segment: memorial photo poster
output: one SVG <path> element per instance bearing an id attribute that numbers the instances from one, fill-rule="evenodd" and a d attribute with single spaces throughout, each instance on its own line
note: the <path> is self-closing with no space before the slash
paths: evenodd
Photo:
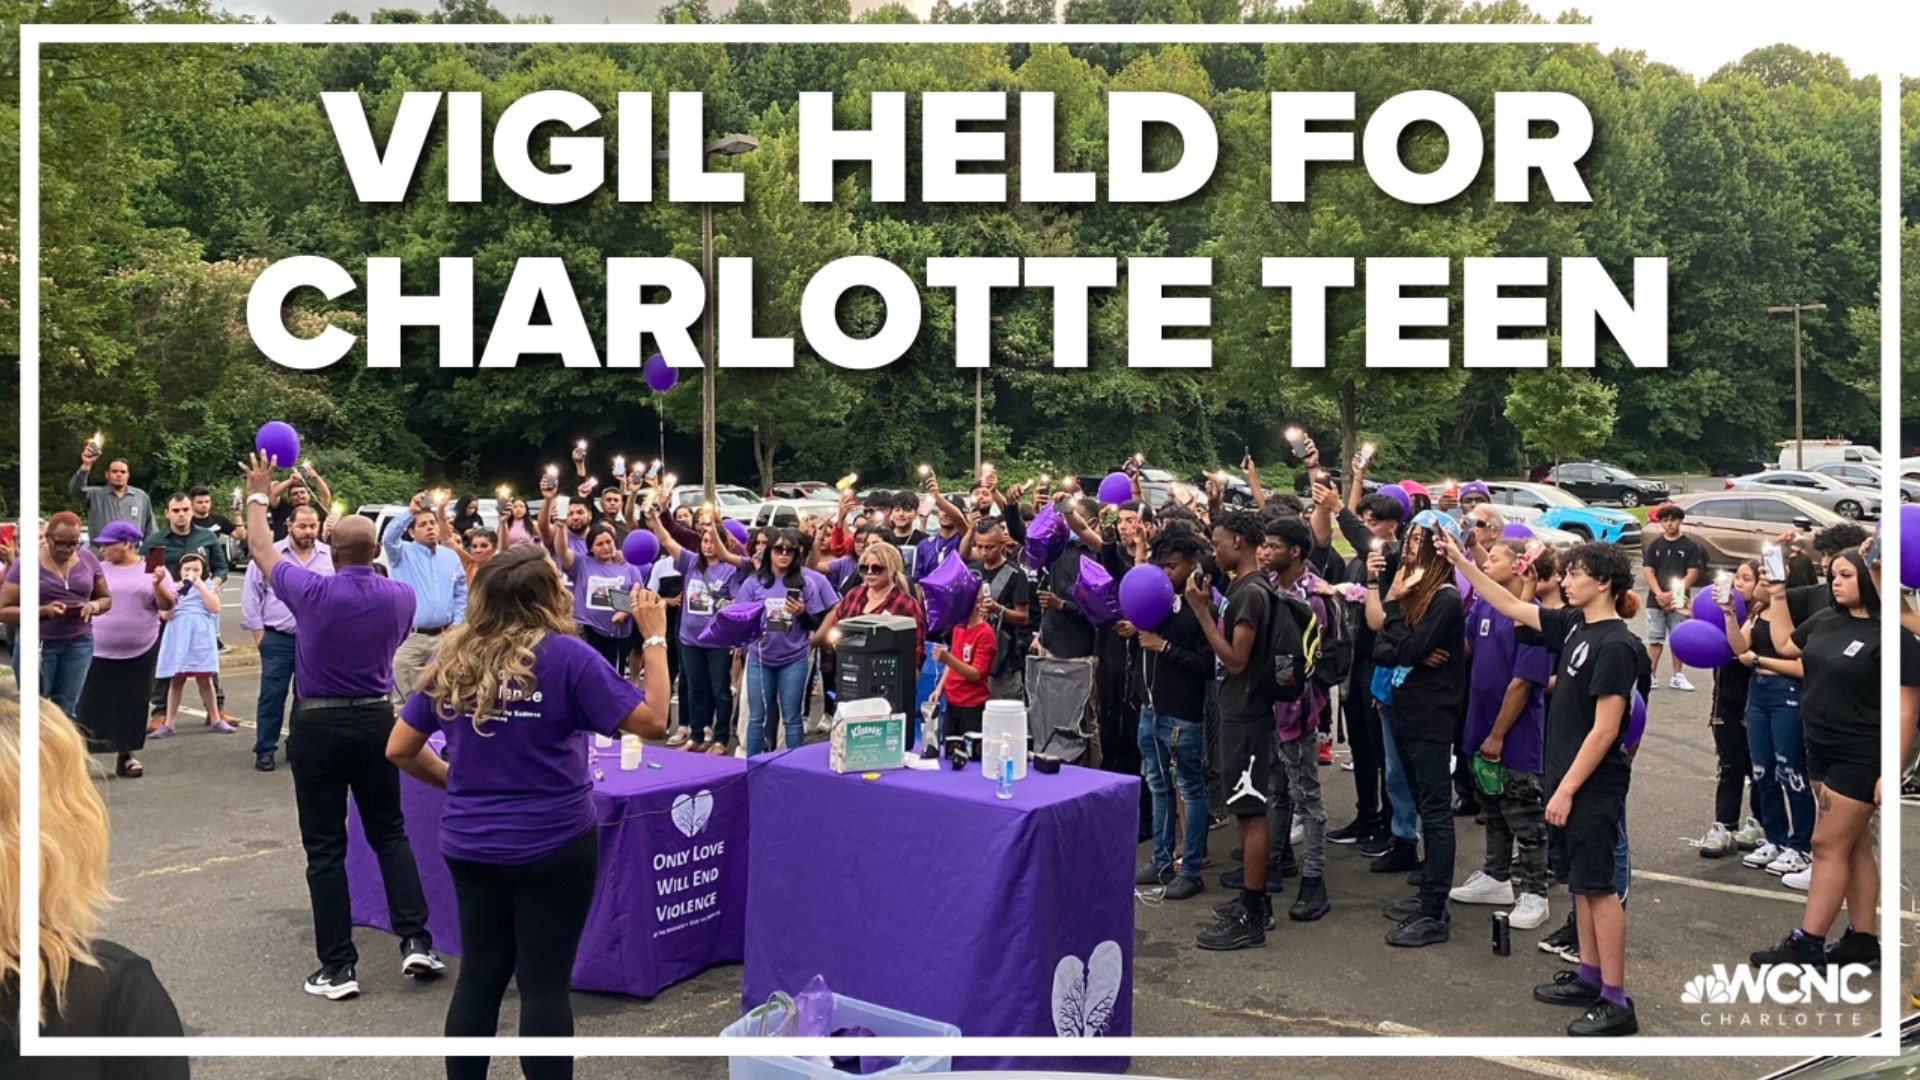
<path id="1" fill-rule="evenodd" d="M 19 421 L 0 443 L 0 787 L 2 1060 L 26 1077 L 816 1077 L 954 1072 L 1226 1078 L 1304 1067 L 1326 1076 L 1841 1078 L 1898 1058 L 1920 997 L 1910 877 L 1920 641 L 1920 406 L 1908 408 L 1920 355 L 1920 90 L 1900 16 L 1883 4 L 1069 0 L 448 1 L 402 8 L 357 0 L 45 0 L 6 9 L 9 185 L 0 194 L 0 374 Z M 845 771 L 834 730 L 861 716 L 905 717 L 900 759 Z"/>

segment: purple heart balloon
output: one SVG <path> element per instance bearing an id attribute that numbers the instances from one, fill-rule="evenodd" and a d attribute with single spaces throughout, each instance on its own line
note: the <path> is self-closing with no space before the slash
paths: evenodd
<path id="1" fill-rule="evenodd" d="M 1694 595 L 1691 605 L 1691 612 L 1694 619 L 1718 628 L 1723 625 L 1722 609 L 1715 603 L 1711 588 L 1702 588 Z M 1747 605 L 1743 596 L 1736 590 L 1731 592 L 1736 622 L 1744 624 L 1747 617 Z"/>
<path id="2" fill-rule="evenodd" d="M 1037 572 L 1052 564 L 1064 548 L 1069 533 L 1069 525 L 1057 511 L 1051 502 L 1041 508 L 1027 527 L 1027 537 L 1023 546 L 1023 555 L 1028 569 Z"/>
<path id="3" fill-rule="evenodd" d="M 1117 584 L 1106 568 L 1093 558 L 1082 554 L 1079 561 L 1079 575 L 1071 590 L 1071 595 L 1091 623 L 1097 626 L 1109 625 L 1120 617 L 1117 593 Z"/>
<path id="4" fill-rule="evenodd" d="M 1622 744 L 1626 749 L 1632 749 L 1638 744 L 1644 734 L 1647 717 L 1647 701 L 1636 688 L 1632 696 L 1631 706 Z"/>
<path id="5" fill-rule="evenodd" d="M 927 622 L 927 634 L 936 636 L 947 633 L 963 623 L 977 601 L 981 585 L 980 579 L 958 557 L 950 556 L 918 581 L 923 596 Z"/>
<path id="6" fill-rule="evenodd" d="M 1721 622 L 1687 619 L 1670 632 L 1669 639 L 1673 654 L 1685 665 L 1709 670 L 1721 667 L 1734 658 Z"/>
<path id="7" fill-rule="evenodd" d="M 1403 508 L 1403 519 L 1412 517 L 1412 508 L 1411 497 L 1406 489 L 1397 484 L 1389 484 L 1381 487 L 1378 492 L 1394 499 Z"/>
<path id="8" fill-rule="evenodd" d="M 1155 631 L 1171 613 L 1174 600 L 1174 590 L 1166 572 L 1155 565 L 1139 565 L 1132 568 L 1122 577 L 1118 589 L 1118 605 L 1122 616 L 1140 630 Z"/>
<path id="9" fill-rule="evenodd" d="M 1098 498 L 1101 503 L 1107 505 L 1118 505 L 1133 499 L 1132 479 L 1124 472 L 1114 472 L 1107 475 L 1101 482 L 1098 489 Z"/>
<path id="10" fill-rule="evenodd" d="M 650 388 L 656 393 L 665 393 L 677 385 L 678 369 L 669 364 L 662 354 L 656 353 L 647 358 L 643 366 L 643 377 Z"/>
<path id="11" fill-rule="evenodd" d="M 709 648 L 743 648 L 764 634 L 765 626 L 765 608 L 759 601 L 744 601 L 721 608 L 697 635 L 698 645 Z"/>
<path id="12" fill-rule="evenodd" d="M 279 468 L 294 468 L 300 459 L 301 441 L 295 429 L 285 422 L 273 421 L 262 426 L 256 436 L 255 446 L 259 453 Z"/>
<path id="13" fill-rule="evenodd" d="M 622 545 L 622 555 L 629 564 L 640 566 L 649 566 L 657 560 L 660 548 L 658 540 L 652 532 L 643 528 L 637 528 L 629 533 Z"/>

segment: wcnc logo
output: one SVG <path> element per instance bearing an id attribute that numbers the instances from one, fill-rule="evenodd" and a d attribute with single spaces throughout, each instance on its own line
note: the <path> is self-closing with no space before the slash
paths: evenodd
<path id="1" fill-rule="evenodd" d="M 1785 1006 L 1820 1004 L 1862 1005 L 1870 1002 L 1872 969 L 1866 964 L 1835 965 L 1822 969 L 1810 965 L 1784 964 L 1753 967 L 1742 965 L 1731 969 L 1716 963 L 1710 975 L 1697 975 L 1688 981 L 1681 996 L 1682 1003 L 1695 1005 L 1770 1004 Z"/>

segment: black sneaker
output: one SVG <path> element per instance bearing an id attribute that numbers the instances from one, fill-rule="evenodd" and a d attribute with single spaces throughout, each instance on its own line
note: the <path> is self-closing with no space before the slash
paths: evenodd
<path id="1" fill-rule="evenodd" d="M 1828 963 L 1837 965 L 1854 964 L 1865 964 L 1878 971 L 1881 958 L 1880 943 L 1878 935 L 1860 932 L 1848 928 L 1840 941 L 1827 945 L 1826 952 Z"/>
<path id="2" fill-rule="evenodd" d="M 1234 899 L 1216 906 L 1211 912 L 1215 919 L 1232 918 L 1234 910 L 1244 910 L 1241 899 L 1236 895 Z M 1276 924 L 1272 905 L 1271 894 L 1263 894 L 1262 904 L 1263 914 L 1262 926 L 1264 931 L 1272 931 Z"/>
<path id="3" fill-rule="evenodd" d="M 1279 862 L 1280 877 L 1285 878 L 1298 877 L 1300 873 L 1299 865 L 1291 845 L 1283 849 Z"/>
<path id="4" fill-rule="evenodd" d="M 1423 885 L 1425 879 L 1424 860 L 1415 865 L 1414 869 L 1409 874 L 1407 880 L 1407 884 L 1417 887 Z"/>
<path id="5" fill-rule="evenodd" d="M 1587 1008 L 1600 1000 L 1601 988 L 1583 983 L 1576 972 L 1562 971 L 1554 974 L 1552 982 L 1536 986 L 1533 991 L 1534 1000 L 1545 1004 L 1571 1006 Z"/>
<path id="6" fill-rule="evenodd" d="M 1359 854 L 1370 859 L 1382 857 L 1390 852 L 1394 843 L 1390 834 L 1369 836 L 1361 840 L 1359 847 Z"/>
<path id="7" fill-rule="evenodd" d="M 1478 816 L 1481 812 L 1476 802 L 1465 799 L 1456 799 L 1452 807 L 1453 816 Z"/>
<path id="8" fill-rule="evenodd" d="M 1389 873 L 1410 871 L 1420 864 L 1416 846 L 1412 843 L 1394 839 L 1389 850 L 1369 864 L 1369 871 L 1377 873 Z"/>
<path id="9" fill-rule="evenodd" d="M 275 756 L 272 751 L 256 754 L 255 769 L 261 772 L 273 772 L 276 767 Z"/>
<path id="10" fill-rule="evenodd" d="M 350 964 L 324 966 L 310 975 L 304 985 L 305 992 L 311 995 L 324 997 L 330 1000 L 340 1000 L 357 996 L 360 992 L 354 965 Z"/>
<path id="11" fill-rule="evenodd" d="M 1135 882 L 1136 886 L 1152 886 L 1165 884 L 1174 871 L 1170 868 L 1164 870 L 1156 868 L 1150 864 L 1137 870 Z"/>
<path id="12" fill-rule="evenodd" d="M 1327 832 L 1324 839 L 1329 843 L 1343 845 L 1353 845 L 1360 844 L 1372 837 L 1377 828 L 1373 823 L 1358 817 L 1354 822 L 1344 827 Z"/>
<path id="13" fill-rule="evenodd" d="M 1579 964 L 1577 924 L 1571 911 L 1567 920 L 1561 927 L 1537 943 L 1540 950 L 1556 956 L 1569 963 Z"/>
<path id="14" fill-rule="evenodd" d="M 401 947 L 403 958 L 402 973 L 406 976 L 419 979 L 434 979 L 445 972 L 445 964 L 434 952 L 425 937 L 415 936 L 403 940 Z"/>
<path id="15" fill-rule="evenodd" d="M 1244 867 L 1223 872 L 1220 879 L 1221 887 L 1237 892 L 1245 888 L 1245 878 Z M 1267 870 L 1265 884 L 1267 893 L 1284 893 L 1286 873 L 1270 864 Z"/>
<path id="16" fill-rule="evenodd" d="M 1397 924 L 1403 923 L 1420 916 L 1422 909 L 1420 899 L 1416 896 L 1388 902 L 1381 907 L 1382 916 Z"/>
<path id="17" fill-rule="evenodd" d="M 1204 885 L 1199 879 L 1181 875 L 1176 877 L 1164 887 L 1163 900 L 1185 900 L 1197 895 L 1204 890 Z"/>
<path id="18" fill-rule="evenodd" d="M 1302 877 L 1298 895 L 1289 912 L 1290 919 L 1294 921 L 1315 921 L 1325 916 L 1330 910 L 1330 903 L 1322 877 Z"/>
<path id="19" fill-rule="evenodd" d="M 1751 963 L 1756 966 L 1783 964 L 1807 965 L 1821 969 L 1828 967 L 1829 959 L 1824 940 L 1807 935 L 1796 929 L 1774 947 L 1753 952 L 1750 956 Z"/>
<path id="20" fill-rule="evenodd" d="M 1243 905 L 1236 902 L 1231 911 L 1219 917 L 1209 929 L 1200 933 L 1196 939 L 1196 946 L 1204 950 L 1225 951 L 1263 947 L 1265 943 L 1265 930 L 1258 920 L 1251 918 Z"/>
<path id="21" fill-rule="evenodd" d="M 1438 919 L 1422 915 L 1417 918 L 1398 924 L 1386 934 L 1386 941 L 1390 946 L 1413 948 L 1446 942 L 1450 936 L 1450 915 Z"/>
<path id="22" fill-rule="evenodd" d="M 1568 1036 L 1583 1037 L 1630 1036 L 1639 1032 L 1631 998 L 1624 1007 L 1616 1005 L 1602 998 L 1594 1003 L 1583 1015 L 1572 1022 L 1567 1029 Z"/>

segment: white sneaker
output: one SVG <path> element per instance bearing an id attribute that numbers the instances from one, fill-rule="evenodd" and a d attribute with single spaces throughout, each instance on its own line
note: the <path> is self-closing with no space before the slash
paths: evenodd
<path id="1" fill-rule="evenodd" d="M 1786 874 L 1781 877 L 1781 883 L 1791 889 L 1798 891 L 1805 892 L 1810 889 L 1811 877 L 1811 866 L 1809 861 L 1807 868 L 1793 873 Z"/>
<path id="2" fill-rule="evenodd" d="M 1765 867 L 1780 855 L 1782 849 L 1771 843 L 1763 840 L 1756 848 L 1741 860 L 1744 865 L 1751 868 L 1761 868 Z"/>
<path id="3" fill-rule="evenodd" d="M 1777 876 L 1782 876 L 1807 869 L 1810 864 L 1806 856 L 1790 848 L 1783 848 L 1777 858 L 1764 867 L 1767 873 Z"/>
<path id="4" fill-rule="evenodd" d="M 1449 896 L 1455 902 L 1504 906 L 1515 904 L 1515 900 L 1511 882 L 1506 880 L 1496 880 L 1479 871 L 1475 871 L 1465 883 L 1451 890 Z"/>
<path id="5" fill-rule="evenodd" d="M 1289 838 L 1290 845 L 1298 845 L 1303 843 L 1305 838 L 1305 832 L 1303 823 L 1296 822 L 1292 827 Z"/>
<path id="6" fill-rule="evenodd" d="M 1736 846 L 1741 850 L 1746 851 L 1755 849 L 1764 842 L 1764 830 L 1757 820 L 1749 815 L 1734 835 Z"/>
<path id="7" fill-rule="evenodd" d="M 1516 929 L 1533 929 L 1542 925 L 1549 919 L 1549 904 L 1545 897 L 1531 893 L 1522 893 L 1509 916 L 1509 924 Z"/>
<path id="8" fill-rule="evenodd" d="M 1698 845 L 1700 856 L 1708 858 L 1720 858 L 1735 852 L 1736 848 L 1734 834 L 1723 825 L 1716 821 Z"/>
<path id="9" fill-rule="evenodd" d="M 1675 673 L 1671 678 L 1668 685 L 1673 689 L 1685 692 L 1692 692 L 1695 688 L 1683 673 Z"/>

